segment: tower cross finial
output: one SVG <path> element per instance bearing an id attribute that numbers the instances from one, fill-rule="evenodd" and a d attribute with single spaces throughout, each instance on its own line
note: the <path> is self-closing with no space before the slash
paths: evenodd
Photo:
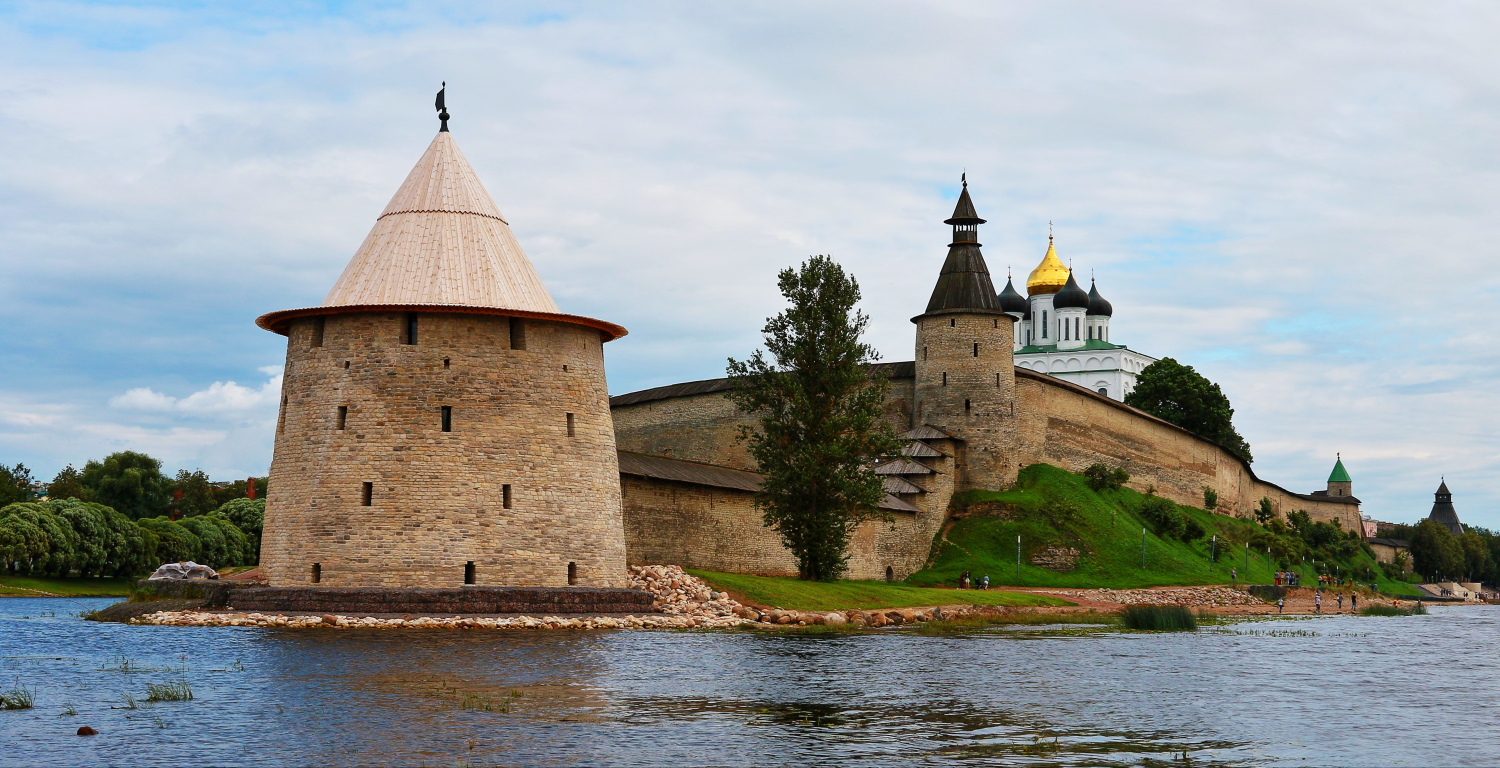
<path id="1" fill-rule="evenodd" d="M 449 132 L 447 123 L 450 118 L 450 116 L 446 109 L 445 100 L 445 94 L 446 82 L 442 81 L 442 86 L 436 96 L 435 105 L 440 121 L 440 132 Z"/>
<path id="2" fill-rule="evenodd" d="M 1053 240 L 1053 222 L 1049 219 L 1049 242 Z"/>
<path id="3" fill-rule="evenodd" d="M 966 178 L 966 170 L 961 173 L 961 182 L 964 187 L 968 186 L 967 185 Z"/>

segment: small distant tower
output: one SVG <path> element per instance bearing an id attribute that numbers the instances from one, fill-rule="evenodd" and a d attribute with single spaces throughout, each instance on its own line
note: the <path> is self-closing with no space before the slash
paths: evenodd
<path id="1" fill-rule="evenodd" d="M 1002 310 L 1012 317 L 1014 330 L 1013 334 L 1014 338 L 1013 349 L 1018 352 L 1026 343 L 1023 331 L 1025 320 L 1029 317 L 1030 307 L 1028 301 L 1015 289 L 1012 279 L 1008 276 L 1007 283 L 1004 289 L 1000 292 L 999 297 Z"/>
<path id="2" fill-rule="evenodd" d="M 945 221 L 953 230 L 948 254 L 925 312 L 911 320 L 917 325 L 914 400 L 912 412 L 912 428 L 930 425 L 964 441 L 966 475 L 958 479 L 960 486 L 999 488 L 1013 480 L 1017 471 L 1008 459 L 1014 415 L 1014 319 L 995 290 L 977 238 L 977 226 L 985 221 L 978 217 L 968 192 L 966 182 L 952 217 Z"/>
<path id="3" fill-rule="evenodd" d="M 1112 317 L 1112 304 L 1101 296 L 1093 279 L 1091 277 L 1091 286 L 1088 296 L 1087 314 L 1086 319 L 1088 326 L 1088 339 L 1105 342 L 1110 341 L 1109 324 Z"/>
<path id="4" fill-rule="evenodd" d="M 1336 455 L 1336 464 L 1327 480 L 1327 496 L 1353 496 L 1352 489 L 1352 480 L 1341 460 L 1341 455 Z"/>
<path id="5" fill-rule="evenodd" d="M 1452 502 L 1452 495 L 1443 478 L 1435 494 L 1435 501 L 1428 518 L 1446 527 L 1453 535 L 1458 536 L 1463 534 L 1464 530 Z"/>
<path id="6" fill-rule="evenodd" d="M 259 317 L 258 325 L 287 337 L 287 354 L 264 529 L 262 565 L 271 586 L 452 588 L 466 586 L 620 587 L 626 576 L 621 494 L 602 346 L 626 332 L 617 324 L 561 313 L 498 208 L 453 139 L 440 91 L 437 104 L 442 127 L 377 221 L 321 306 L 275 312 Z"/>

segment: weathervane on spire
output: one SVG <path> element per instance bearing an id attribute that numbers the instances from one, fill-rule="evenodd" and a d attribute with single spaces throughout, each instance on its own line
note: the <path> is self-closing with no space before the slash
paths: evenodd
<path id="1" fill-rule="evenodd" d="M 961 173 L 961 182 L 964 187 L 968 186 L 967 185 L 966 178 L 966 170 Z"/>
<path id="2" fill-rule="evenodd" d="M 1049 242 L 1053 240 L 1053 222 L 1049 219 Z"/>
<path id="3" fill-rule="evenodd" d="M 436 95 L 435 106 L 441 123 L 440 128 L 440 132 L 449 132 L 447 123 L 450 118 L 449 114 L 446 109 L 445 100 L 446 81 L 442 81 L 442 86 Z"/>

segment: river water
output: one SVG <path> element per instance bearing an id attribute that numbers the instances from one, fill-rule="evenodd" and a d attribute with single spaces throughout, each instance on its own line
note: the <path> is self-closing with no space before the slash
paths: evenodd
<path id="1" fill-rule="evenodd" d="M 895 633 L 826 637 L 671 631 L 582 632 L 398 630 L 361 631 L 146 627 L 88 622 L 76 616 L 112 600 L 0 598 L 0 691 L 22 686 L 36 691 L 33 710 L 0 711 L 0 765 L 295 765 L 797 766 L 810 765 L 1500 765 L 1500 665 L 1493 645 L 1500 636 L 1500 608 L 1438 607 L 1425 617 L 1340 617 L 1254 622 L 1176 634 L 1003 630 L 937 638 Z M 194 693 L 192 701 L 146 703 L 148 685 L 185 681 Z M 98 729 L 100 736 L 76 737 L 82 724 Z"/>

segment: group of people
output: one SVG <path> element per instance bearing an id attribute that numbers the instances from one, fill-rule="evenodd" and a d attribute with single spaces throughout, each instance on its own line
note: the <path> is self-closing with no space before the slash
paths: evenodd
<path id="1" fill-rule="evenodd" d="M 959 589 L 979 589 L 988 590 L 990 585 L 990 578 L 986 575 L 982 575 L 978 581 L 973 580 L 969 571 L 965 571 L 960 575 L 958 586 Z"/>
<path id="2" fill-rule="evenodd" d="M 1294 571 L 1277 571 L 1275 574 L 1275 586 L 1282 586 L 1293 587 L 1300 586 L 1301 580 L 1301 575 Z"/>
<path id="3" fill-rule="evenodd" d="M 1315 611 L 1319 614 L 1323 613 L 1323 593 L 1322 589 L 1318 589 L 1315 594 Z M 1352 593 L 1349 595 L 1350 603 L 1350 611 L 1354 613 L 1358 612 L 1358 593 Z M 1335 595 L 1338 607 L 1338 612 L 1343 612 L 1344 596 L 1342 592 Z M 1278 598 L 1277 602 L 1278 614 L 1284 612 L 1285 598 Z"/>

